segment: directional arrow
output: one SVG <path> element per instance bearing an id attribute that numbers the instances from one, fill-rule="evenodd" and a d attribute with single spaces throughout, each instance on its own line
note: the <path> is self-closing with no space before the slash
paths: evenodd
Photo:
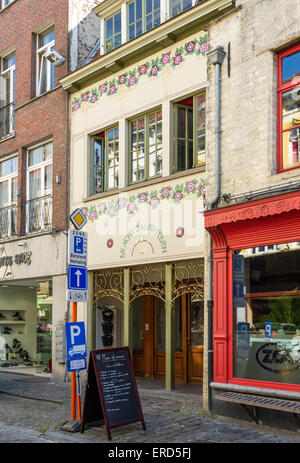
<path id="1" fill-rule="evenodd" d="M 82 274 L 80 270 L 77 270 L 75 273 L 75 274 L 77 277 L 77 287 L 80 287 L 80 277 Z"/>

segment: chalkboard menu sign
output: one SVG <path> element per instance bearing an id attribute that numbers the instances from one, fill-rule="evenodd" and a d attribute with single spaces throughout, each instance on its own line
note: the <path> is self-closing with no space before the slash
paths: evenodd
<path id="1" fill-rule="evenodd" d="M 143 430 L 146 429 L 142 410 L 132 366 L 128 347 L 120 347 L 91 351 L 90 355 L 83 412 L 83 416 L 81 432 L 84 432 L 85 423 L 104 421 L 106 426 L 108 438 L 111 441 L 111 436 L 110 429 L 116 427 L 135 422 L 141 421 Z"/>

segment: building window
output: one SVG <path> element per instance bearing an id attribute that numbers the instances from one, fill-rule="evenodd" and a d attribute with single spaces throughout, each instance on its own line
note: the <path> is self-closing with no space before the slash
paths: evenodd
<path id="1" fill-rule="evenodd" d="M 14 1 L 15 0 L 2 0 L 2 4 L 1 6 L 2 10 L 4 8 Z"/>
<path id="2" fill-rule="evenodd" d="M 45 230 L 51 228 L 52 224 L 52 167 L 53 147 L 52 143 L 48 143 L 28 151 L 27 159 L 27 200 L 25 205 L 26 223 L 26 233 L 28 233 Z"/>
<path id="3" fill-rule="evenodd" d="M 300 45 L 299 45 L 279 54 L 278 73 L 278 138 L 279 153 L 278 160 L 278 171 L 294 168 L 300 166 Z"/>
<path id="4" fill-rule="evenodd" d="M 53 27 L 45 31 L 37 36 L 37 95 L 40 95 L 48 91 L 54 87 L 55 79 L 54 65 L 46 57 L 47 53 L 54 50 L 55 46 L 55 33 Z"/>
<path id="5" fill-rule="evenodd" d="M 128 19 L 128 39 L 131 40 L 145 32 L 160 24 L 160 0 L 132 0 L 128 5 L 127 15 Z"/>
<path id="6" fill-rule="evenodd" d="M 203 165 L 205 162 L 205 110 L 206 98 L 205 94 L 201 94 L 190 97 L 178 102 L 174 106 L 174 155 L 173 172 L 183 171 L 195 167 Z"/>
<path id="7" fill-rule="evenodd" d="M 130 183 L 155 177 L 161 175 L 162 171 L 162 112 L 161 109 L 142 116 L 134 120 L 130 121 L 129 128 L 129 181 Z"/>
<path id="8" fill-rule="evenodd" d="M 119 11 L 105 21 L 105 51 L 107 52 L 114 49 L 121 45 L 122 41 L 121 36 L 121 11 Z"/>
<path id="9" fill-rule="evenodd" d="M 171 17 L 173 17 L 192 7 L 192 0 L 170 0 L 170 13 Z"/>
<path id="10" fill-rule="evenodd" d="M 264 252 L 253 254 L 251 248 L 233 252 L 233 327 L 234 331 L 233 342 L 233 367 L 234 377 L 238 378 L 279 383 L 300 384 L 299 370 L 300 362 L 300 305 L 299 276 L 300 249 L 299 242 L 258 247 L 264 248 Z"/>
<path id="11" fill-rule="evenodd" d="M 92 170 L 91 175 L 92 178 L 90 194 L 98 194 L 111 189 L 117 188 L 119 183 L 119 131 L 118 127 L 114 127 L 97 134 L 92 139 L 92 159 L 91 166 Z"/>
<path id="12" fill-rule="evenodd" d="M 13 52 L 1 59 L 0 87 L 0 139 L 14 132 L 14 117 L 15 95 L 15 56 Z"/>
<path id="13" fill-rule="evenodd" d="M 3 239 L 17 234 L 17 199 L 18 177 L 18 157 L 15 156 L 1 162 L 0 163 L 0 238 Z"/>

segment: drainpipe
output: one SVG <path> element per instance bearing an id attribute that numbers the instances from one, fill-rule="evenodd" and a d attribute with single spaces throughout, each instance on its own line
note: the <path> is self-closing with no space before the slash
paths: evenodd
<path id="1" fill-rule="evenodd" d="M 215 67 L 215 168 L 216 190 L 215 196 L 211 202 L 207 205 L 206 210 L 210 210 L 217 206 L 221 191 L 221 66 L 226 54 L 222 46 L 219 45 L 207 54 L 209 64 L 213 64 Z M 212 243 L 210 234 L 209 233 L 208 244 L 209 253 L 208 260 L 208 297 L 207 301 L 208 317 L 208 409 L 209 413 L 212 413 L 212 389 L 210 385 L 213 380 L 213 262 Z"/>

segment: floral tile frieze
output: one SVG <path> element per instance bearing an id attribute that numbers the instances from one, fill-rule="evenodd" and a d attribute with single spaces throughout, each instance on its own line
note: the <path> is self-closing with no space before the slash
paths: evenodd
<path id="1" fill-rule="evenodd" d="M 183 64 L 188 56 L 206 56 L 207 50 L 207 34 L 204 37 L 196 38 L 188 42 L 183 46 L 179 47 L 173 52 L 169 51 L 162 54 L 151 60 L 144 62 L 140 65 L 128 71 L 121 74 L 116 78 L 110 81 L 106 81 L 95 85 L 93 88 L 86 90 L 78 97 L 74 97 L 72 104 L 72 112 L 76 112 L 86 103 L 93 104 L 99 101 L 103 95 L 111 96 L 117 94 L 118 90 L 123 86 L 130 88 L 134 87 L 139 84 L 142 78 L 147 77 L 148 79 L 157 77 L 163 70 L 166 66 L 170 66 L 175 69 Z"/>
<path id="2" fill-rule="evenodd" d="M 187 180 L 183 183 L 178 184 L 173 186 L 165 185 L 157 189 L 149 191 L 141 191 L 131 194 L 127 197 L 118 195 L 117 199 L 110 199 L 106 201 L 101 201 L 97 204 L 81 208 L 88 221 L 93 222 L 101 216 L 106 215 L 109 217 L 114 217 L 121 211 L 132 215 L 138 212 L 142 204 L 146 204 L 150 207 L 154 209 L 160 206 L 163 202 L 168 201 L 174 204 L 178 204 L 186 198 L 190 197 L 200 198 L 205 196 L 205 182 L 203 178 L 197 179 Z"/>

